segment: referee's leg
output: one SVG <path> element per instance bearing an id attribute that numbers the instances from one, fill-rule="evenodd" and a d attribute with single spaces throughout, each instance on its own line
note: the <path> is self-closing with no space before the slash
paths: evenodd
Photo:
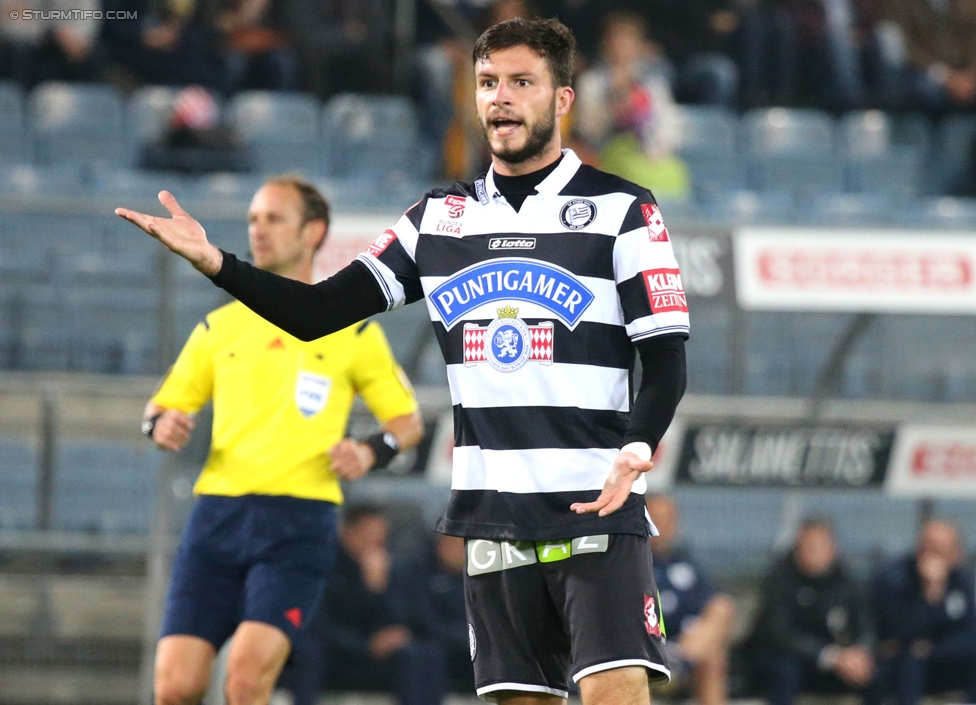
<path id="1" fill-rule="evenodd" d="M 216 654 L 214 646 L 208 641 L 200 637 L 178 634 L 163 637 L 158 641 L 155 664 L 154 691 L 154 701 L 156 705 L 194 705 L 202 699 L 208 687 Z"/>
<path id="2" fill-rule="evenodd" d="M 237 629 L 232 640 L 228 657 L 225 697 L 228 705 L 266 705 L 291 650 L 291 641 L 282 630 L 272 625 L 254 621 L 244 621 Z"/>

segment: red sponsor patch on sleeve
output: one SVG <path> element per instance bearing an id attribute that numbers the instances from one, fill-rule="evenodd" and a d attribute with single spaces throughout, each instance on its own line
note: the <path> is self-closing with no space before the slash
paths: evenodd
<path id="1" fill-rule="evenodd" d="M 396 239 L 396 233 L 391 229 L 387 229 L 382 235 L 377 238 L 375 242 L 368 247 L 366 251 L 367 253 L 377 257 L 388 247 L 390 243 Z"/>
<path id="2" fill-rule="evenodd" d="M 649 242 L 669 242 L 669 236 L 660 211 L 656 204 L 641 204 L 641 210 L 648 229 L 649 237 Z"/>
<path id="3" fill-rule="evenodd" d="M 686 295 L 681 280 L 680 270 L 676 268 L 662 268 L 641 272 L 645 284 L 651 309 L 654 314 L 669 312 L 688 312 Z"/>

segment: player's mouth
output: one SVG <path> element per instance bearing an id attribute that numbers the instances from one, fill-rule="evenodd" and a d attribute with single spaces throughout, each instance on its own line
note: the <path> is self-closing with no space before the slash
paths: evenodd
<path id="1" fill-rule="evenodd" d="M 506 137 L 515 133 L 522 124 L 523 122 L 509 118 L 495 118 L 490 121 L 493 133 L 500 137 Z"/>

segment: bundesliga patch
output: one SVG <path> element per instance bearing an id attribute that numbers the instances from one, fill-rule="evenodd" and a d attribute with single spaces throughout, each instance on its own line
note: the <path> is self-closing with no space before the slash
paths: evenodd
<path id="1" fill-rule="evenodd" d="M 663 268 L 644 271 L 641 274 L 645 284 L 651 309 L 654 314 L 670 312 L 688 312 L 687 301 L 681 279 L 680 271 L 676 268 Z"/>
<path id="2" fill-rule="evenodd" d="M 648 229 L 649 237 L 649 241 L 653 243 L 660 242 L 669 242 L 669 236 L 660 211 L 656 204 L 641 204 L 641 210 Z"/>
<path id="3" fill-rule="evenodd" d="M 537 361 L 544 365 L 551 365 L 553 360 L 553 322 L 547 321 L 534 325 L 528 325 L 517 318 L 518 309 L 507 306 L 496 311 L 500 317 L 486 326 L 466 322 L 463 331 L 463 359 L 465 367 L 471 367 L 480 362 L 488 362 L 490 366 L 501 372 L 512 372 L 521 368 L 529 361 Z"/>

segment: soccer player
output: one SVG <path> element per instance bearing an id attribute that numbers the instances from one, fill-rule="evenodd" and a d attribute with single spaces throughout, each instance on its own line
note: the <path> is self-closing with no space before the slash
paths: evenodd
<path id="1" fill-rule="evenodd" d="M 689 331 L 687 304 L 668 234 L 654 199 L 646 189 L 582 164 L 572 151 L 562 149 L 556 120 L 568 112 L 575 96 L 570 82 L 576 41 L 559 21 L 514 19 L 490 26 L 473 47 L 477 110 L 493 158 L 490 170 L 475 182 L 429 192 L 348 267 L 313 287 L 257 270 L 209 244 L 203 228 L 165 191 L 159 196 L 172 218 L 155 217 L 120 208 L 115 212 L 151 234 L 250 307 L 298 337 L 311 340 L 374 313 L 425 299 L 447 366 L 455 417 L 452 495 L 436 529 L 468 540 L 465 584 L 469 639 L 478 695 L 508 705 L 552 705 L 565 702 L 570 676 L 578 683 L 584 705 L 647 705 L 650 683 L 669 680 L 647 536 L 653 531 L 643 500 L 651 454 L 670 422 L 686 381 L 684 343 Z M 629 381 L 636 348 L 644 372 L 633 404 Z"/>
<path id="2" fill-rule="evenodd" d="M 194 431 L 194 413 L 213 399 L 213 433 L 209 456 L 194 489 L 198 497 L 177 553 L 156 657 L 155 701 L 161 705 L 198 703 L 208 687 L 215 655 L 232 634 L 225 691 L 230 705 L 267 703 L 296 635 L 314 614 L 336 551 L 336 507 L 343 501 L 340 480 L 355 480 L 418 442 L 423 429 L 413 392 L 377 323 L 357 323 L 318 340 L 304 343 L 272 325 L 237 301 L 211 312 L 194 330 L 175 363 L 146 407 L 143 432 L 162 448 L 178 452 Z M 247 214 L 249 243 L 255 267 L 301 283 L 311 282 L 313 256 L 326 237 L 329 225 L 329 204 L 313 186 L 300 179 L 287 176 L 269 179 L 254 195 Z M 359 394 L 382 425 L 380 432 L 364 440 L 343 438 L 355 394 Z"/>

